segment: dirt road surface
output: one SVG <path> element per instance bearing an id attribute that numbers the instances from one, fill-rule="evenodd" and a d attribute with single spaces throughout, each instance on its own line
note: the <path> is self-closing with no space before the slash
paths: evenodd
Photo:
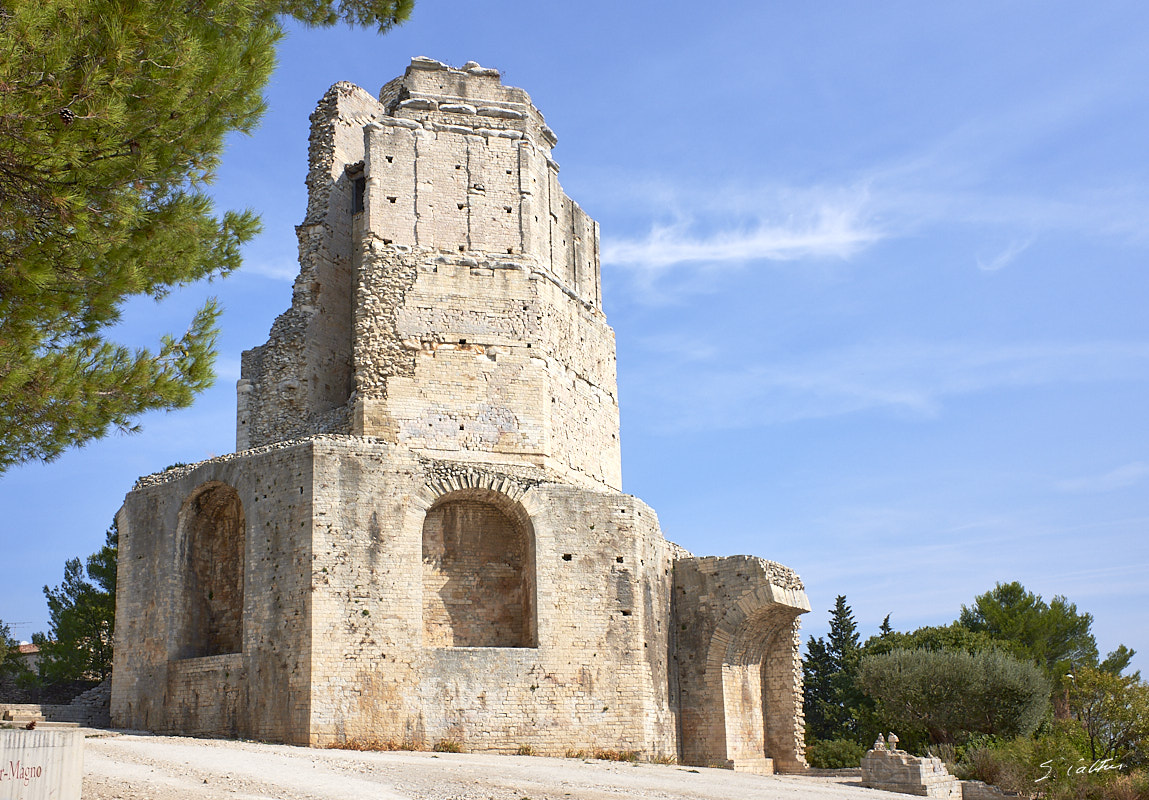
<path id="1" fill-rule="evenodd" d="M 757 776 L 725 770 L 535 757 L 415 752 L 362 752 L 310 749 L 291 746 L 93 731 L 85 742 L 83 800 L 527 800 L 879 800 L 906 796 L 861 788 L 857 778 L 821 778 L 801 776 Z"/>

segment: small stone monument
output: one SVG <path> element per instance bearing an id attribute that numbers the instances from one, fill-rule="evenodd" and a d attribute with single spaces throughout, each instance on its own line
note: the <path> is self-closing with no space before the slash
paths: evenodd
<path id="1" fill-rule="evenodd" d="M 884 745 L 880 735 L 873 748 L 867 752 L 862 761 L 862 783 L 864 787 L 933 798 L 946 798 L 950 800 L 962 800 L 962 789 L 960 781 L 948 773 L 944 764 L 937 757 L 918 757 L 897 749 L 898 737 L 891 731 Z"/>

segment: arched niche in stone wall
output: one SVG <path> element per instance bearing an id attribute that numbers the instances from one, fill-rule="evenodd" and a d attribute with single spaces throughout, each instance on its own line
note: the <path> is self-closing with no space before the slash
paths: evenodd
<path id="1" fill-rule="evenodd" d="M 520 503 L 493 489 L 470 487 L 442 494 L 427 509 L 422 528 L 423 642 L 426 647 L 536 647 L 534 531 L 529 517 Z"/>
<path id="2" fill-rule="evenodd" d="M 773 602 L 766 587 L 743 594 L 728 610 L 711 639 L 707 660 L 707 677 L 713 697 L 721 699 L 721 730 L 726 762 L 736 770 L 763 771 L 771 761 L 771 770 L 791 771 L 800 764 L 795 747 L 795 714 L 800 712 L 800 697 L 795 696 L 795 666 L 793 645 L 796 615 L 794 608 Z"/>
<path id="3" fill-rule="evenodd" d="M 242 652 L 243 636 L 245 521 L 243 505 L 236 490 L 225 483 L 214 481 L 198 486 L 184 502 L 179 513 L 177 535 L 175 602 L 175 658 L 192 658 Z"/>
<path id="4" fill-rule="evenodd" d="M 789 659 L 790 651 L 791 618 L 776 608 L 757 608 L 745 618 L 734 634 L 733 640 L 722 663 L 722 691 L 725 715 L 728 759 L 735 762 L 751 763 L 766 757 L 773 758 L 779 747 L 777 732 L 770 730 L 780 717 L 788 725 L 790 715 L 780 713 L 775 700 L 778 688 L 788 689 L 792 684 Z M 770 658 L 780 644 L 787 659 L 779 664 L 785 672 L 781 675 L 771 675 L 771 668 L 781 660 Z M 774 685 L 780 678 L 789 683 L 779 687 Z"/>

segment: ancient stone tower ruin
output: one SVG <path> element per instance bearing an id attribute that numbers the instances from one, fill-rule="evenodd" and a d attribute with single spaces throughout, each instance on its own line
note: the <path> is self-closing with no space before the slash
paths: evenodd
<path id="1" fill-rule="evenodd" d="M 112 706 L 114 725 L 165 732 L 246 737 L 318 746 L 349 741 L 417 745 L 453 740 L 466 749 L 551 754 L 605 748 L 760 771 L 803 768 L 798 615 L 810 609 L 797 575 L 780 565 L 749 556 L 696 558 L 662 538 L 655 512 L 622 489 L 614 337 L 602 312 L 598 225 L 562 191 L 551 151 L 557 140 L 523 90 L 502 85 L 498 71 L 418 58 L 377 97 L 345 82 L 331 88 L 312 115 L 307 217 L 298 228 L 300 265 L 291 308 L 276 320 L 267 343 L 244 353 L 238 384 L 237 453 L 142 478 L 119 513 L 120 563 Z"/>

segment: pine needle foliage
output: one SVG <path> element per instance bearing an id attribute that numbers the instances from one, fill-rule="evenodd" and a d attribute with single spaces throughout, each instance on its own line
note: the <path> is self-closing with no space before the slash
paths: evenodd
<path id="1" fill-rule="evenodd" d="M 1078 613 L 1076 605 L 1063 596 L 1056 596 L 1047 604 L 1041 596 L 1027 590 L 1017 581 L 1006 583 L 998 583 L 993 590 L 977 596 L 972 607 L 962 606 L 959 623 L 971 631 L 983 633 L 1009 644 L 1018 654 L 1032 659 L 1044 667 L 1051 678 L 1071 671 L 1073 664 L 1096 664 L 1099 656 L 1095 639 L 1091 631 L 1093 616 L 1087 613 Z"/>
<path id="2" fill-rule="evenodd" d="M 408 17 L 413 0 L 5 0 L 0 0 L 0 471 L 30 460 L 52 460 L 68 448 L 104 436 L 111 429 L 137 431 L 136 418 L 147 410 L 183 408 L 212 383 L 219 305 L 212 299 L 196 312 L 181 335 L 162 335 L 156 348 L 131 350 L 106 338 L 131 296 L 161 298 L 175 287 L 227 275 L 240 265 L 241 247 L 260 230 L 253 210 L 216 212 L 205 188 L 216 172 L 227 134 L 253 131 L 265 108 L 262 93 L 272 72 L 284 14 L 315 26 L 344 22 L 386 30 Z"/>

